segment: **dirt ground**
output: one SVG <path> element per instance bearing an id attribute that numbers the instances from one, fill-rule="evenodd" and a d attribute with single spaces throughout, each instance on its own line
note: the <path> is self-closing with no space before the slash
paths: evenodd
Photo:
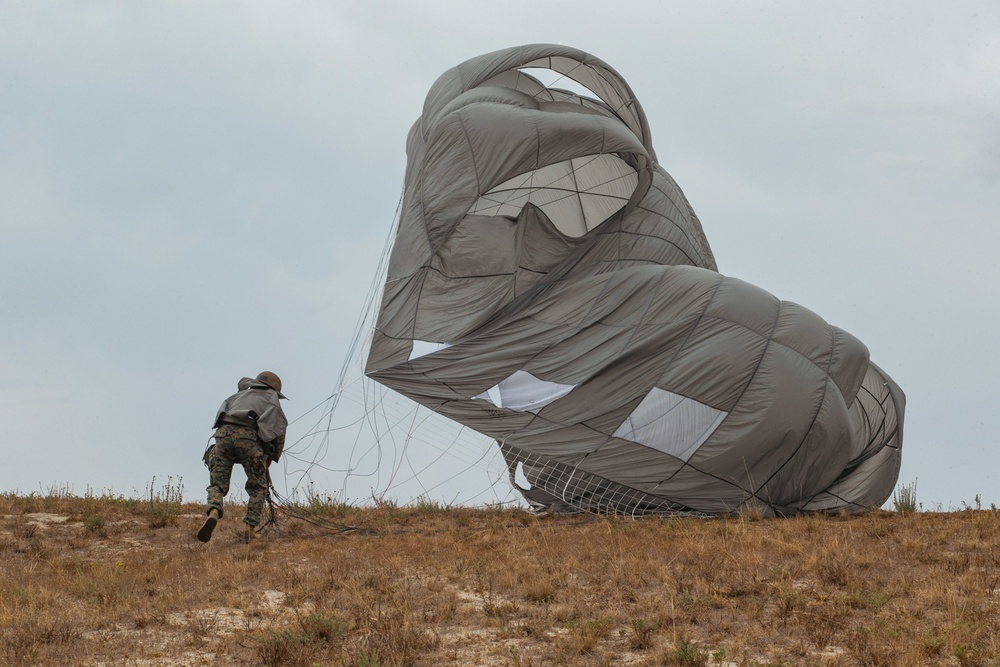
<path id="1" fill-rule="evenodd" d="M 239 539 L 241 508 L 232 507 L 207 545 L 194 539 L 204 517 L 194 505 L 154 512 L 140 502 L 6 498 L 0 505 L 0 665 L 271 665 L 636 665 L 1000 665 L 1000 513 L 991 510 L 762 520 L 746 517 L 708 520 L 533 516 L 519 510 L 423 508 L 314 508 L 295 517 L 278 514 L 278 528 L 248 544 Z"/>

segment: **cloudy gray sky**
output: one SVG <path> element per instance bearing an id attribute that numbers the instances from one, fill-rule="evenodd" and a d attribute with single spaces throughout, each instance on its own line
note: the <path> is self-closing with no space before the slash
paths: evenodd
<path id="1" fill-rule="evenodd" d="M 918 481 L 918 497 L 926 506 L 1000 502 L 1000 436 L 995 425 L 1000 291 L 1000 6 L 993 2 L 539 2 L 480 3 L 411 0 L 395 2 L 0 2 L 0 423 L 3 433 L 0 491 L 32 492 L 57 486 L 132 494 L 169 475 L 184 477 L 186 495 L 196 499 L 208 478 L 199 458 L 216 408 L 241 376 L 269 368 L 281 375 L 291 399 L 285 410 L 294 420 L 332 391 L 396 208 L 405 163 L 404 138 L 436 76 L 471 56 L 518 44 L 553 41 L 586 50 L 613 65 L 629 82 L 647 111 L 659 160 L 682 186 L 702 221 L 721 270 L 806 306 L 861 338 L 908 395 L 901 482 Z M 471 472 L 437 488 L 435 495 L 467 498 L 484 480 Z M 438 468 L 460 472 L 466 464 L 443 457 Z"/>

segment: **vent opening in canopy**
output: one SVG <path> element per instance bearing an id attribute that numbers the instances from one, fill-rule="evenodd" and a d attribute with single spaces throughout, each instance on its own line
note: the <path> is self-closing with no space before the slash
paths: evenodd
<path id="1" fill-rule="evenodd" d="M 560 232 L 571 237 L 580 237 L 601 224 L 626 205 L 638 185 L 638 173 L 616 154 L 599 154 L 574 158 L 521 174 L 498 185 L 480 197 L 470 209 L 469 214 L 516 218 L 525 205 L 530 203 L 542 210 Z"/>
<path id="2" fill-rule="evenodd" d="M 534 67 L 525 67 L 519 69 L 520 72 L 534 78 L 547 88 L 552 89 L 562 89 L 584 97 L 588 97 L 599 101 L 602 97 L 574 79 L 567 75 L 548 68 Z"/>

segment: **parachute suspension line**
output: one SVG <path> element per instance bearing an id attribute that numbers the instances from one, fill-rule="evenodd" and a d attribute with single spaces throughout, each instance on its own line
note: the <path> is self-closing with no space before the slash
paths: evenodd
<path id="1" fill-rule="evenodd" d="M 391 486 L 402 465 L 406 450 L 411 438 L 416 420 L 419 412 L 419 408 L 414 410 L 413 419 L 403 444 L 401 454 L 394 470 L 385 488 L 379 498 L 379 503 L 380 503 Z"/>
<path id="2" fill-rule="evenodd" d="M 341 481 L 332 485 L 343 502 L 347 502 L 352 480 L 369 479 L 372 489 L 382 489 L 375 502 L 380 504 L 392 490 L 413 484 L 424 496 L 477 467 L 494 477 L 489 455 L 498 453 L 494 448 L 476 445 L 485 437 L 464 426 L 447 420 L 431 409 L 421 413 L 422 406 L 367 378 L 362 370 L 373 338 L 392 252 L 401 216 L 403 196 L 401 192 L 395 212 L 393 224 L 387 236 L 334 388 L 324 400 L 293 419 L 290 423 L 295 424 L 311 418 L 313 422 L 291 446 L 286 448 L 283 458 L 283 496 L 271 485 L 274 506 L 279 512 L 336 532 L 344 532 L 345 528 L 323 520 L 310 510 L 315 502 L 329 502 L 314 490 L 313 484 L 321 485 L 322 474 L 342 475 Z M 421 479 L 445 456 L 454 457 L 465 464 L 459 471 L 442 481 L 435 479 L 432 485 Z M 473 499 L 491 492 L 497 497 L 497 476 L 485 489 L 477 490 Z M 323 464 L 330 454 L 337 456 L 337 465 Z M 401 475 L 404 458 L 410 474 Z M 272 510 L 269 524 L 276 525 L 276 518 Z M 336 443 L 338 432 L 346 437 Z M 427 457 L 425 445 L 429 445 L 431 456 Z"/>
<path id="3" fill-rule="evenodd" d="M 366 403 L 366 410 L 369 419 L 375 424 L 372 428 L 373 434 L 378 435 L 377 419 L 381 416 L 386 426 L 385 430 L 394 447 L 396 443 L 393 433 L 403 425 L 407 418 L 412 419 L 407 434 L 407 439 L 415 439 L 440 451 L 441 455 L 418 471 L 414 471 L 415 475 L 403 480 L 400 484 L 410 481 L 446 454 L 450 454 L 469 464 L 464 471 L 478 466 L 484 458 L 483 451 L 478 451 L 472 459 L 460 457 L 452 450 L 461 443 L 464 435 L 471 434 L 475 437 L 482 437 L 466 427 L 449 421 L 434 421 L 437 413 L 429 409 L 421 419 L 417 420 L 422 406 L 413 402 L 411 408 L 391 416 L 387 413 L 385 397 L 397 395 L 383 386 L 371 383 L 372 390 L 378 392 L 376 409 Z M 458 427 L 458 432 L 449 432 L 444 425 L 453 425 Z M 448 442 L 445 446 L 439 445 L 443 442 Z"/>
<path id="4" fill-rule="evenodd" d="M 333 418 L 345 390 L 353 381 L 348 382 L 350 373 L 360 371 L 363 353 L 370 341 L 375 327 L 375 320 L 381 301 L 381 289 L 388 271 L 388 264 L 394 243 L 402 208 L 403 196 L 401 191 L 394 215 L 393 222 L 386 237 L 378 264 L 364 301 L 365 305 L 357 322 L 334 389 L 326 399 L 290 422 L 294 424 L 322 406 L 327 407 L 313 427 L 286 449 L 286 455 L 291 455 L 288 460 L 294 460 L 304 464 L 304 469 L 295 470 L 297 478 L 292 486 L 293 490 L 298 490 L 306 479 L 311 480 L 310 470 L 314 467 L 325 468 L 318 463 L 326 456 L 329 449 L 331 432 L 338 430 L 333 427 Z M 320 440 L 311 457 L 301 458 L 296 446 L 301 445 L 306 450 L 318 435 Z M 286 461 L 285 468 L 286 479 L 290 472 Z M 345 471 L 348 476 L 354 472 L 349 468 Z"/>
<path id="5" fill-rule="evenodd" d="M 515 495 L 513 489 L 507 491 L 506 499 L 501 499 L 496 490 L 497 485 L 503 480 L 503 475 L 496 477 L 490 486 L 478 494 L 469 498 L 470 502 L 488 493 L 492 492 L 496 500 L 495 504 L 499 506 L 506 505 L 515 505 L 520 504 L 521 499 Z"/>
<path id="6" fill-rule="evenodd" d="M 271 517 L 262 529 L 262 532 L 268 532 L 272 529 L 278 530 L 275 509 L 285 515 L 302 521 L 320 529 L 325 533 L 334 535 L 355 532 L 373 535 L 378 533 L 373 529 L 350 525 L 341 524 L 324 518 L 307 509 L 303 509 L 292 499 L 282 496 L 272 489 L 272 495 L 276 498 L 273 502 L 269 500 L 271 508 Z"/>
<path id="7" fill-rule="evenodd" d="M 462 476 L 483 460 L 489 455 L 489 450 L 485 450 L 477 461 L 463 469 L 458 471 L 449 477 L 430 487 L 425 489 L 425 493 L 428 493 Z M 481 492 L 474 497 L 477 497 L 483 493 Z"/>
<path id="8" fill-rule="evenodd" d="M 458 443 L 462 435 L 468 428 L 463 426 L 447 446 L 443 448 L 437 447 L 440 452 L 436 457 L 419 470 L 413 470 L 411 463 L 411 470 L 414 474 L 410 477 L 399 482 L 400 486 L 412 480 L 417 481 L 421 486 L 426 496 L 428 490 L 420 481 L 418 476 L 440 461 L 446 455 L 451 453 L 451 449 Z M 465 472 L 476 466 L 478 462 L 474 461 L 461 471 Z M 417 428 L 421 428 L 427 421 L 433 413 L 431 413 L 421 421 Z M 433 443 L 426 443 L 433 446 Z"/>
<path id="9" fill-rule="evenodd" d="M 355 332 L 339 376 L 336 389 L 331 396 L 332 402 L 329 413 L 328 425 L 331 422 L 350 367 L 355 358 L 360 356 L 363 346 L 368 343 L 373 335 L 375 326 L 375 319 L 381 305 L 382 295 L 381 287 L 385 282 L 388 271 L 389 258 L 393 248 L 402 208 L 403 196 L 401 191 L 394 216 L 394 221 L 386 238 L 377 269 L 368 290 L 365 301 L 367 305 L 356 325 Z"/>
<path id="10" fill-rule="evenodd" d="M 428 490 L 418 476 L 423 472 L 432 464 L 427 465 L 418 472 L 410 458 L 407 446 L 410 440 L 415 434 L 416 419 L 420 411 L 420 405 L 414 411 L 413 424 L 412 422 L 404 444 L 400 465 L 402 464 L 402 458 L 405 458 L 412 475 L 401 483 L 412 480 L 420 486 L 422 492 L 421 497 L 428 497 Z M 429 412 L 427 417 L 423 418 L 420 423 L 422 427 L 434 412 Z M 443 453 L 434 458 L 434 462 L 438 461 L 443 455 Z M 453 440 L 445 451 L 455 444 Z M 392 485 L 392 479 L 386 489 L 387 490 Z M 395 479 L 396 472 L 393 476 Z"/>
<path id="11" fill-rule="evenodd" d="M 293 424 L 322 406 L 332 401 L 329 411 L 325 414 L 328 424 L 344 390 L 346 377 L 362 345 L 371 336 L 374 326 L 373 315 L 377 312 L 382 300 L 380 286 L 384 283 L 399 221 L 403 197 L 401 192 L 394 215 L 394 221 L 384 243 L 380 259 L 365 299 L 365 308 L 356 324 L 345 360 L 341 368 L 335 389 L 328 397 L 288 423 Z M 306 438 L 313 433 L 307 433 Z"/>

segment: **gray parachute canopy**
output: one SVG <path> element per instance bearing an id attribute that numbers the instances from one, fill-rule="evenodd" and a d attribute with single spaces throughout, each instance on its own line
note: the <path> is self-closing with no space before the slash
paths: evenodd
<path id="1" fill-rule="evenodd" d="M 656 161 L 646 117 L 628 84 L 602 60 L 570 47 L 541 44 L 508 49 L 473 58 L 444 73 L 432 87 L 408 139 L 404 195 L 380 311 L 366 369 L 368 376 L 434 410 L 497 440 L 512 475 L 520 471 L 529 484 L 517 486 L 534 507 L 624 514 L 733 513 L 751 504 L 769 514 L 870 509 L 886 502 L 895 484 L 900 464 L 904 394 L 874 363 L 862 342 L 801 306 L 719 272 L 701 225 L 680 188 Z M 529 70 L 550 69 L 590 90 L 594 97 L 543 85 Z"/>

